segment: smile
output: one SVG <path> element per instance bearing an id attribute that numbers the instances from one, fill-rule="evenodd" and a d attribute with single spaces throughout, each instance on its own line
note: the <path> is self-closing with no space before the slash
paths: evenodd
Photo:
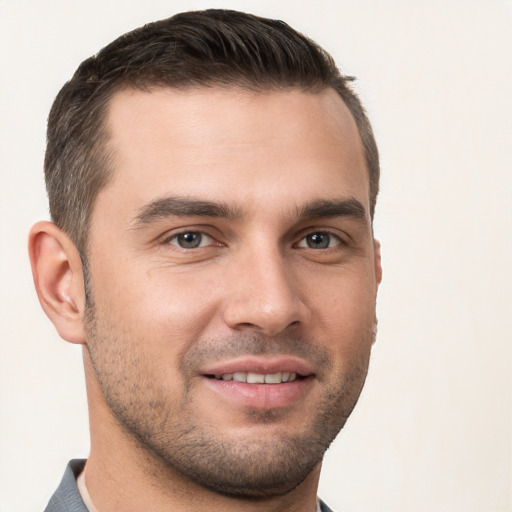
<path id="1" fill-rule="evenodd" d="M 225 374 L 210 376 L 218 380 L 241 382 L 251 384 L 278 384 L 292 382 L 296 380 L 299 376 L 294 372 L 279 372 L 266 374 L 250 372 L 236 372 L 234 373 L 223 373 Z"/>

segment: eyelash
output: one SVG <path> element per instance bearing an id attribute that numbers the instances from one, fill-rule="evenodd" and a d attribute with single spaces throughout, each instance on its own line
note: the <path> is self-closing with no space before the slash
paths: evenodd
<path id="1" fill-rule="evenodd" d="M 311 231 L 303 236 L 296 245 L 296 247 L 301 248 L 307 248 L 316 250 L 327 249 L 331 249 L 340 245 L 343 245 L 344 243 L 340 236 L 337 235 L 328 231 Z M 324 247 L 318 247 L 314 248 L 308 245 L 307 246 L 302 246 L 301 243 L 304 242 L 308 244 L 308 237 L 315 237 L 313 236 L 329 237 L 328 242 L 329 246 L 332 241 L 336 242 L 334 246 Z"/>
<path id="2" fill-rule="evenodd" d="M 203 231 L 197 230 L 188 230 L 176 233 L 171 236 L 166 238 L 163 243 L 167 244 L 174 245 L 181 250 L 192 250 L 204 247 L 203 243 L 203 239 L 206 237 L 212 241 L 216 240 L 212 236 Z M 176 243 L 171 242 L 174 240 L 178 241 L 179 237 L 183 237 L 187 235 L 195 235 L 195 236 L 199 235 L 200 237 L 199 245 L 195 247 L 184 247 Z M 216 245 L 220 246 L 221 245 L 218 241 Z"/>
<path id="3" fill-rule="evenodd" d="M 193 250 L 210 246 L 212 241 L 216 241 L 214 237 L 203 231 L 199 230 L 187 230 L 171 235 L 164 240 L 164 244 L 169 244 L 177 247 L 178 249 L 186 251 Z M 315 230 L 303 235 L 298 242 L 293 245 L 295 248 L 304 249 L 323 250 L 332 249 L 341 245 L 346 245 L 346 243 L 340 236 L 328 231 L 322 230 Z M 183 237 L 187 235 L 201 236 L 197 246 L 193 247 L 183 247 L 178 241 L 179 237 Z M 308 244 L 308 237 L 316 236 L 329 237 L 328 243 L 329 247 L 313 247 Z M 203 244 L 205 237 L 211 241 L 204 245 Z M 215 246 L 222 246 L 223 244 L 219 242 L 216 242 Z M 331 242 L 335 241 L 335 245 L 331 246 Z M 195 240 L 191 240 L 190 243 L 193 244 Z M 177 243 L 172 243 L 175 239 Z M 305 245 L 300 245 L 304 243 Z"/>

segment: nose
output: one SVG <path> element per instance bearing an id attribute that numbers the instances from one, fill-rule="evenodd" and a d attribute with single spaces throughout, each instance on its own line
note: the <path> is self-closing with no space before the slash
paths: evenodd
<path id="1" fill-rule="evenodd" d="M 309 317 L 309 309 L 299 295 L 297 280 L 293 274 L 292 270 L 278 250 L 269 253 L 261 251 L 241 259 L 229 276 L 228 292 L 223 311 L 224 321 L 232 330 L 252 330 L 268 336 L 274 336 L 293 326 L 298 326 L 305 323 Z"/>

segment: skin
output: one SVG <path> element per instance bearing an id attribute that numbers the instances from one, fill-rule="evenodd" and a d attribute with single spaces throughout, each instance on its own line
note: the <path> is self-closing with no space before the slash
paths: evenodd
<path id="1" fill-rule="evenodd" d="M 64 339 L 83 344 L 91 427 L 91 453 L 86 466 L 86 481 L 93 503 L 103 512 L 118 510 L 314 510 L 322 454 L 351 413 L 365 380 L 374 335 L 376 294 L 381 277 L 379 248 L 373 237 L 369 215 L 368 178 L 360 140 L 350 112 L 332 89 L 315 94 L 291 90 L 259 93 L 239 90 L 197 89 L 185 91 L 157 89 L 150 92 L 124 91 L 112 98 L 108 120 L 116 171 L 95 202 L 89 239 L 89 298 L 86 302 L 80 257 L 66 235 L 50 222 L 38 223 L 31 232 L 30 252 L 40 301 Z M 274 373 L 284 368 L 303 374 L 296 382 L 276 385 L 225 384 L 211 375 L 239 371 Z M 197 247 L 180 247 L 184 235 L 201 240 Z"/>

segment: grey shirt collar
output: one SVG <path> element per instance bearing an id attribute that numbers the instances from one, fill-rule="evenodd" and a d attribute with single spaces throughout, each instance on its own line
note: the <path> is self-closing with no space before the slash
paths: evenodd
<path id="1" fill-rule="evenodd" d="M 82 471 L 85 465 L 85 459 L 74 459 L 69 462 L 59 486 L 48 503 L 45 512 L 88 512 L 79 492 L 76 482 L 76 478 Z"/>

